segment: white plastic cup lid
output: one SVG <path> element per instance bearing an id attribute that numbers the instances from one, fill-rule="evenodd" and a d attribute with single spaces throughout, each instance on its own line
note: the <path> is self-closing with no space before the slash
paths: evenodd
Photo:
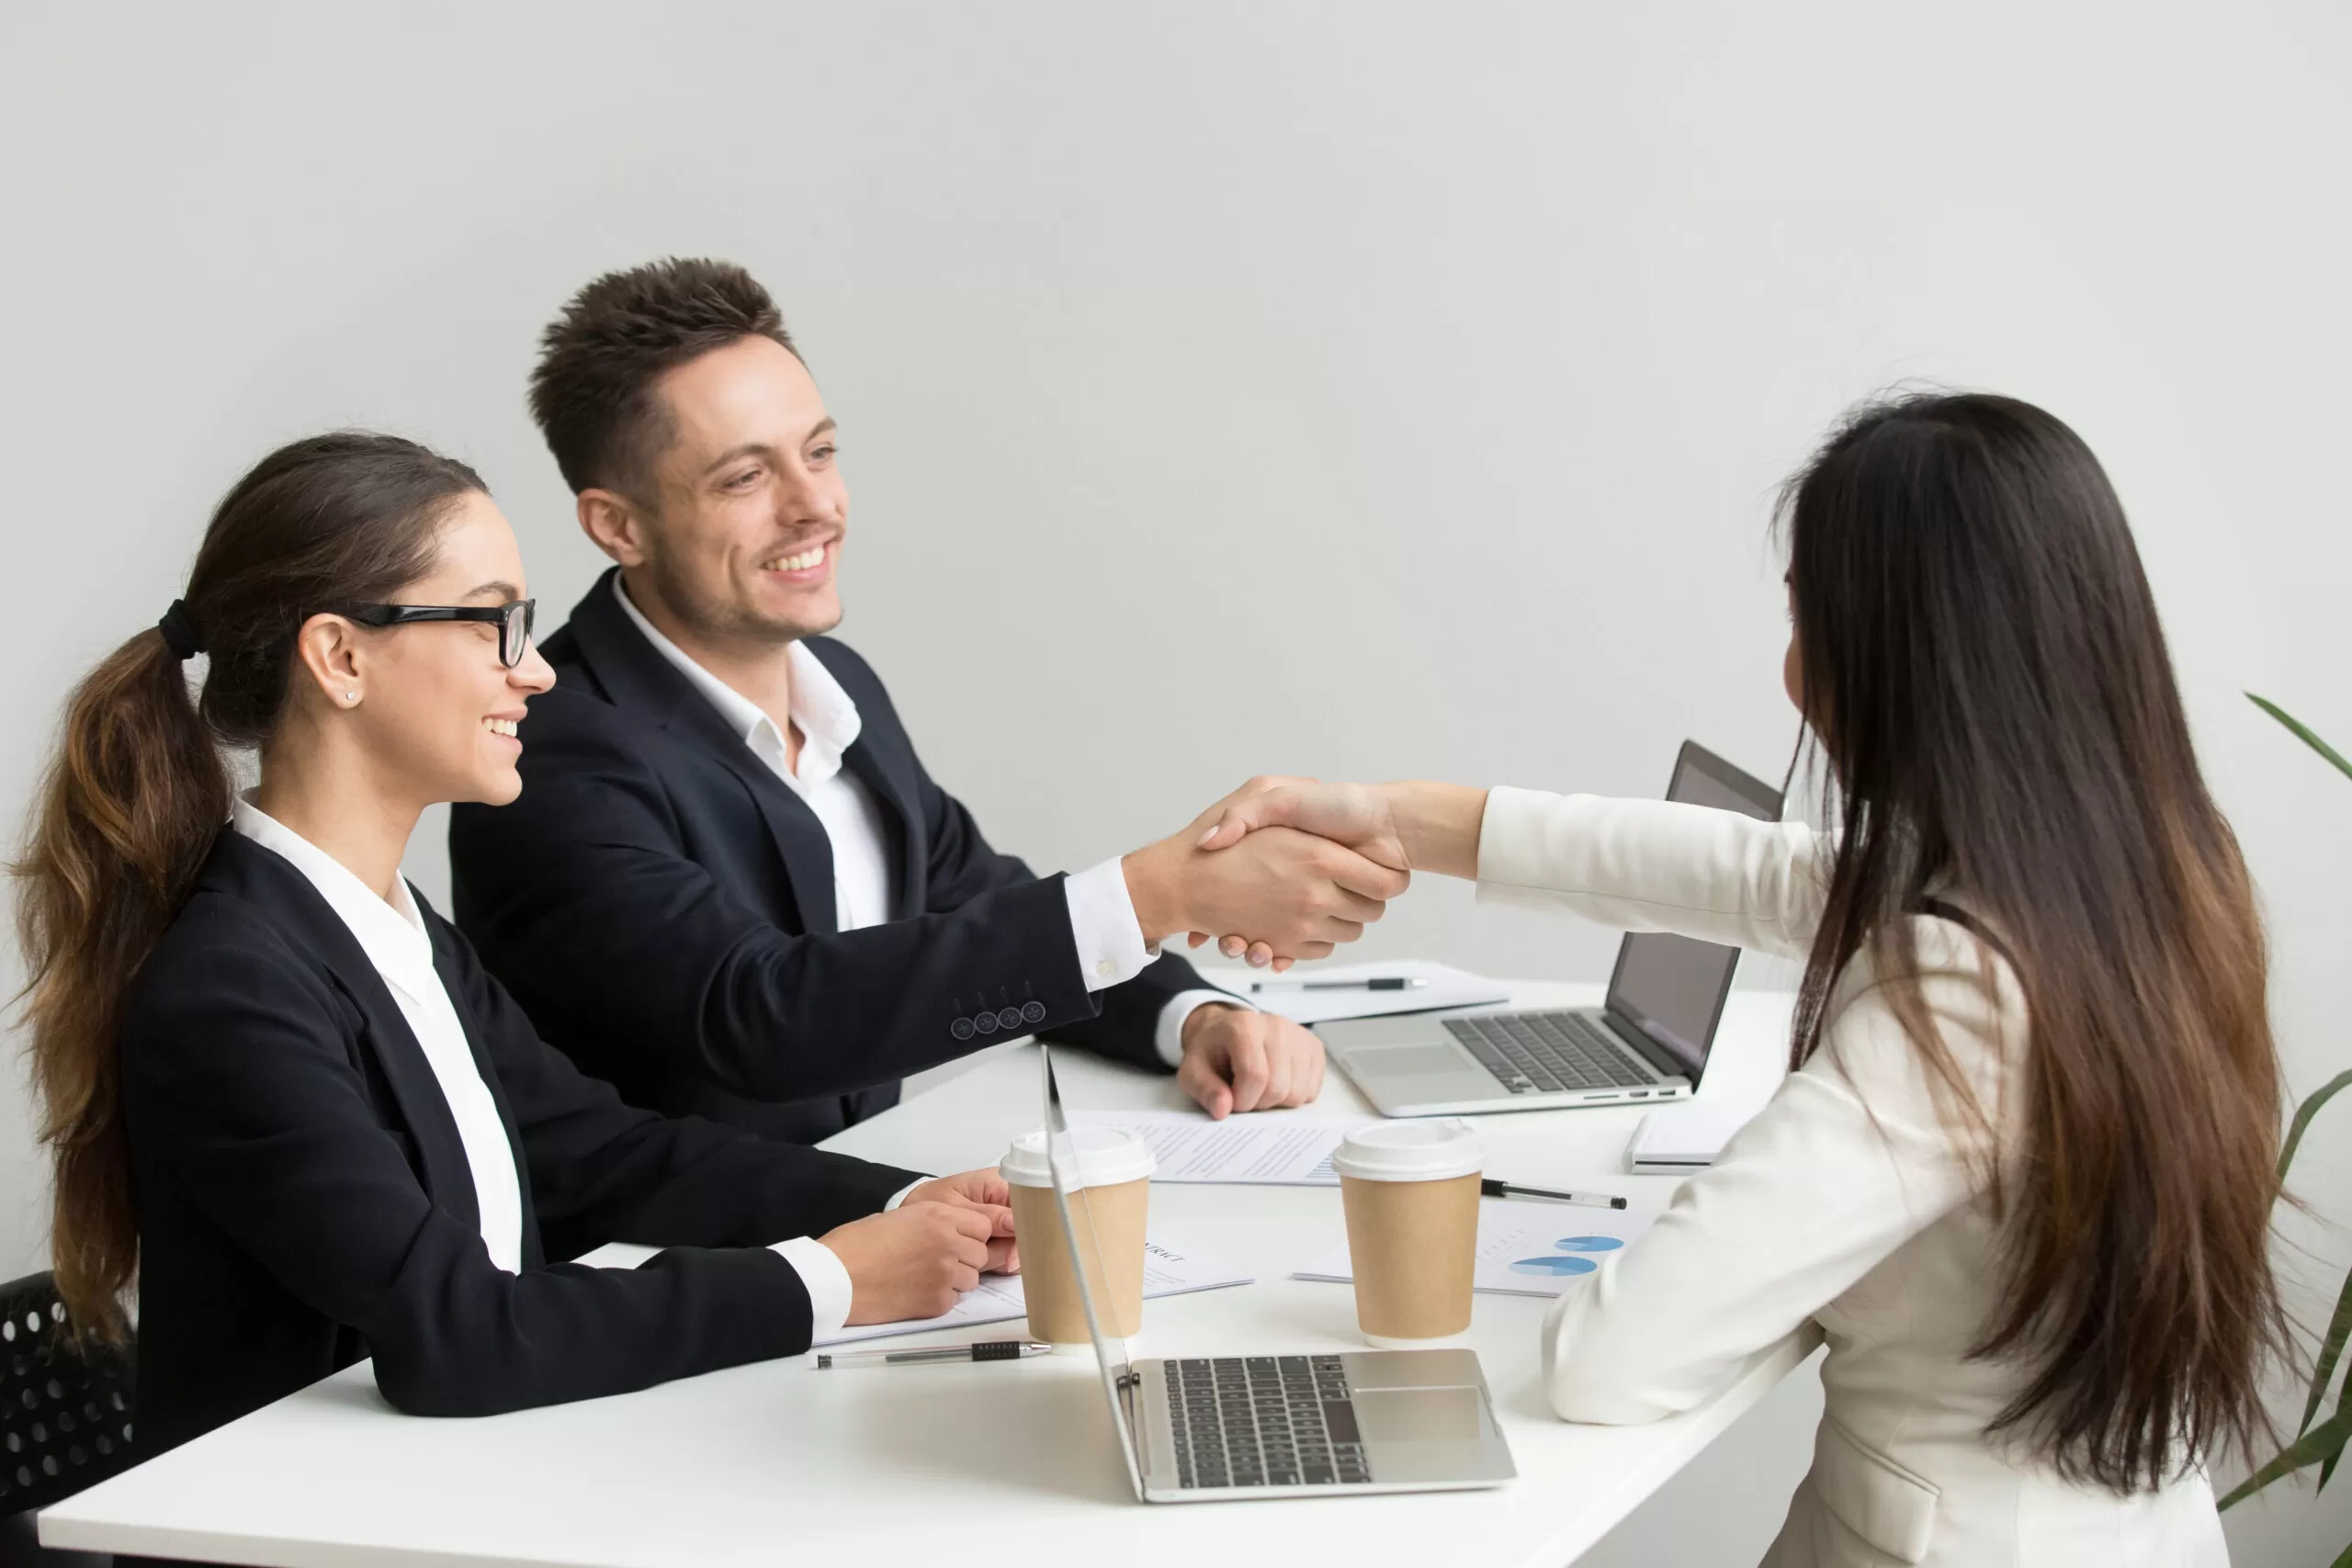
<path id="1" fill-rule="evenodd" d="M 1156 1160 L 1149 1147 L 1139 1136 L 1110 1126 L 1073 1128 L 1067 1136 L 1076 1155 L 1076 1187 L 1108 1187 L 1151 1177 L 1156 1169 Z M 1055 1184 L 1046 1156 L 1045 1132 L 1039 1131 L 1017 1136 L 1000 1166 L 1001 1174 L 1012 1185 L 1034 1188 L 1051 1188 Z"/>
<path id="2" fill-rule="evenodd" d="M 1415 1181 L 1448 1179 L 1482 1172 L 1485 1147 L 1475 1131 L 1464 1120 L 1443 1119 L 1388 1121 L 1350 1132 L 1333 1156 L 1333 1167 L 1340 1176 L 1368 1180 Z"/>

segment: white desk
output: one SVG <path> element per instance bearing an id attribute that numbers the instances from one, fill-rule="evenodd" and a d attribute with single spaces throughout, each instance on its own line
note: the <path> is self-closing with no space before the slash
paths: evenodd
<path id="1" fill-rule="evenodd" d="M 1589 1547 L 1798 1364 L 1793 1353 L 1770 1360 L 1707 1407 L 1667 1423 L 1628 1429 L 1570 1426 L 1552 1416 L 1538 1383 L 1539 1299 L 1478 1296 L 1472 1335 L 1521 1477 L 1500 1491 L 1151 1507 L 1133 1501 L 1091 1356 L 1012 1363 L 818 1374 L 800 1358 L 734 1369 L 629 1395 L 475 1420 L 420 1420 L 391 1412 L 362 1363 L 48 1510 L 40 1522 L 47 1545 L 266 1565 L 594 1565 L 598 1568 L 825 1562 L 943 1568 L 985 1556 L 1042 1563 L 1345 1562 L 1353 1565 L 1478 1562 L 1559 1568 Z M 1140 1354 L 1296 1353 L 1357 1348 L 1350 1288 L 1286 1278 L 1343 1235 L 1336 1190 L 1161 1185 L 1153 1191 L 1153 1224 L 1255 1271 L 1257 1284 L 1149 1303 Z M 830 1141 L 829 1146 L 918 1168 L 953 1170 L 989 1163 L 1040 1115 L 1035 1051 L 1023 1047 Z M 1621 1152 L 1639 1113 L 1630 1107 L 1483 1118 L 1491 1174 L 1530 1182 L 1600 1189 L 1662 1204 L 1674 1179 L 1623 1175 Z M 1736 994 L 1702 1092 L 1707 1099 L 1760 1098 L 1778 1078 L 1790 1000 L 1766 992 Z M 1073 1107 L 1179 1107 L 1173 1082 L 1069 1052 L 1063 1087 Z M 1515 993 L 1525 1006 L 1596 1000 L 1596 987 L 1527 984 Z M 1367 1109 L 1335 1071 L 1322 1109 Z"/>

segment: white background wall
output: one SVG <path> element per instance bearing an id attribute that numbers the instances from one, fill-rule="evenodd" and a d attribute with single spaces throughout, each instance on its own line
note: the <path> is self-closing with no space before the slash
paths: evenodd
<path id="1" fill-rule="evenodd" d="M 374 424 L 436 442 L 478 464 L 522 535 L 538 595 L 560 616 L 599 566 L 526 420 L 522 391 L 537 328 L 590 275 L 671 252 L 736 257 L 771 284 L 843 425 L 854 505 L 845 632 L 886 673 L 935 772 L 1040 868 L 1076 867 L 1166 831 L 1251 771 L 1417 774 L 1653 794 L 1685 734 L 1773 773 L 1794 739 L 1777 678 L 1781 592 L 1764 530 L 1771 489 L 1849 400 L 1907 377 L 1992 388 L 2043 402 L 2076 425 L 2108 463 L 2135 519 L 2212 784 L 2246 842 L 2275 928 L 2277 1023 L 2299 1090 L 2346 1065 L 2347 790 L 2242 700 L 2252 687 L 2352 739 L 2342 625 L 2352 268 L 2352 17 L 2340 4 L 2129 5 L 1038 5 L 9 7 L 0 24 L 0 291 L 7 614 L 0 619 L 0 818 L 19 821 L 68 682 L 175 595 L 209 503 L 270 445 L 333 424 Z M 1747 1561 L 1768 1536 L 1806 1448 L 1803 1384 L 1755 1416 L 1601 1551 L 1612 1562 Z M 1396 910 L 1365 953 L 1429 953 L 1508 974 L 1597 976 L 1611 949 L 1606 933 L 1474 909 L 1464 889 L 1430 886 Z M 0 1276 L 40 1261 L 44 1195 L 20 1082 L 0 1089 Z M 2232 1519 L 2241 1562 L 2320 1562 L 2352 1535 L 2344 1489 Z M 2317 1134 L 2302 1189 L 2340 1221 L 2352 1130 L 2342 1114 Z M 2295 1239 L 2340 1271 L 2341 1235 L 2313 1222 Z M 437 830 L 412 857 L 429 891 L 445 884 Z"/>

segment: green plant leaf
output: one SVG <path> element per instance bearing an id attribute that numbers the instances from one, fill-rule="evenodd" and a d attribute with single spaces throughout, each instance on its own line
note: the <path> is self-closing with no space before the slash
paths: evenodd
<path id="1" fill-rule="evenodd" d="M 2352 1568 L 2352 1544 L 2347 1544 L 2346 1550 L 2334 1562 L 2331 1568 Z"/>
<path id="2" fill-rule="evenodd" d="M 2297 1109 L 2282 1145 L 2278 1167 L 2278 1179 L 2283 1182 L 2305 1131 L 2315 1115 L 2335 1095 L 2352 1084 L 2352 1069 L 2347 1069 L 2306 1098 Z"/>
<path id="3" fill-rule="evenodd" d="M 2324 1461 L 2315 1491 L 2323 1491 L 2343 1458 L 2343 1450 L 2339 1449 L 2337 1452 Z M 2338 1416 L 2352 1408 L 2352 1387 L 2339 1392 L 2335 1411 Z"/>
<path id="4" fill-rule="evenodd" d="M 2330 1322 L 2320 1347 L 2305 1408 L 2298 1427 L 2298 1431 L 2309 1427 L 2325 1395 L 2348 1337 L 2352 1336 L 2352 1271 L 2348 1271 Z"/>
<path id="5" fill-rule="evenodd" d="M 2280 1477 L 2342 1452 L 2347 1438 L 2352 1436 L 2352 1409 L 2341 1410 L 2308 1431 L 2235 1487 L 2216 1506 L 2225 1508 L 2256 1493 Z"/>
<path id="6" fill-rule="evenodd" d="M 2244 694 L 2348 777 L 2352 777 L 2352 763 L 2312 731 L 2270 701 L 2249 692 Z"/>

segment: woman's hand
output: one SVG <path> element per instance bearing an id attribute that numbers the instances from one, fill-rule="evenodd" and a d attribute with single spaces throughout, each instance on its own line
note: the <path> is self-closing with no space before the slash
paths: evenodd
<path id="1" fill-rule="evenodd" d="M 951 1206 L 974 1209 L 987 1215 L 991 1225 L 985 1272 L 1010 1274 L 1019 1272 L 1010 1186 L 996 1167 L 986 1167 L 925 1181 L 910 1190 L 901 1205 L 922 1201 L 943 1202 Z"/>
<path id="2" fill-rule="evenodd" d="M 976 1287 L 987 1263 L 996 1224 L 981 1207 L 910 1200 L 897 1209 L 854 1221 L 817 1238 L 840 1259 L 853 1282 L 848 1325 L 861 1325 L 933 1317 L 949 1311 L 960 1294 Z"/>
<path id="3" fill-rule="evenodd" d="M 1255 781 L 1222 803 L 1223 811 L 1198 846 L 1204 850 L 1222 850 L 1238 843 L 1250 830 L 1272 826 L 1285 826 L 1331 840 L 1400 872 L 1413 869 L 1391 799 L 1385 786 L 1291 779 L 1267 782 Z"/>

